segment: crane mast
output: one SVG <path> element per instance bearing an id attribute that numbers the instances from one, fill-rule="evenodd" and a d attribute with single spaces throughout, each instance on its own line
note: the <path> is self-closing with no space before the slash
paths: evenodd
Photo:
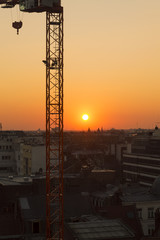
<path id="1" fill-rule="evenodd" d="M 64 240 L 63 211 L 63 8 L 61 5 L 61 0 L 41 0 L 37 1 L 29 0 L 0 0 L 3 8 L 12 8 L 18 3 L 21 11 L 28 12 L 46 12 L 46 58 L 43 62 L 45 63 L 46 67 L 46 240 Z M 22 22 L 15 22 L 11 25 L 17 30 L 17 35 L 19 32 L 19 30 L 22 26 Z"/>
<path id="2" fill-rule="evenodd" d="M 46 12 L 46 194 L 47 198 L 46 203 L 46 213 L 47 235 L 47 239 L 62 240 L 63 238 L 63 8 L 59 13 Z"/>

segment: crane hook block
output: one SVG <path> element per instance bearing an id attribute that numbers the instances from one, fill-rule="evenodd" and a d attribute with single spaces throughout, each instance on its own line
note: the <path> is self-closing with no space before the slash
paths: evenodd
<path id="1" fill-rule="evenodd" d="M 17 36 L 19 34 L 19 30 L 22 26 L 23 25 L 22 21 L 16 22 L 18 21 L 16 21 L 12 23 L 12 27 L 16 29 L 17 29 Z"/>

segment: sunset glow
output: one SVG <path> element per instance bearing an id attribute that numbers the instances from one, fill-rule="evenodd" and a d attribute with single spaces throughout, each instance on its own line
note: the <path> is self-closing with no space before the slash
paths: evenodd
<path id="1" fill-rule="evenodd" d="M 93 0 L 81 1 L 70 0 L 68 1 L 62 0 L 65 14 L 64 19 L 64 124 L 64 130 L 79 130 L 87 128 L 87 124 L 93 130 L 99 128 L 107 129 L 114 128 L 118 129 L 133 128 L 153 128 L 156 122 L 160 122 L 160 113 L 159 109 L 160 101 L 159 91 L 160 87 L 160 70 L 159 66 L 160 58 L 160 16 L 159 12 L 160 6 L 160 1 L 156 0 L 136 0 L 132 1 L 124 0 L 97 1 Z M 24 13 L 24 25 L 19 34 L 10 26 L 12 22 L 10 9 L 5 9 L 0 8 L 1 51 L 0 62 L 1 67 L 0 80 L 0 123 L 2 123 L 3 129 L 22 129 L 26 130 L 41 129 L 45 129 L 46 93 L 45 66 L 41 61 L 45 59 L 46 43 L 46 17 L 45 13 L 30 14 Z M 89 113 L 89 120 L 82 120 L 82 113 Z M 13 21 L 17 20 L 13 17 Z"/>

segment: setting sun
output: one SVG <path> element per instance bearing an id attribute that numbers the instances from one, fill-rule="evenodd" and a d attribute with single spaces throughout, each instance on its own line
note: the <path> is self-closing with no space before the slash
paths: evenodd
<path id="1" fill-rule="evenodd" d="M 83 120 L 85 121 L 89 119 L 89 116 L 86 114 L 85 113 L 82 117 Z"/>

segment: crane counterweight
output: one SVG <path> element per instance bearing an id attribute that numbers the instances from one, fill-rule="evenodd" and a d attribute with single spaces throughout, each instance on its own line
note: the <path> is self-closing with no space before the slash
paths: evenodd
<path id="1" fill-rule="evenodd" d="M 19 4 L 20 10 L 20 11 L 29 12 L 45 12 L 43 11 L 54 12 L 59 11 L 60 8 L 61 10 L 61 1 L 59 0 L 20 0 Z"/>

